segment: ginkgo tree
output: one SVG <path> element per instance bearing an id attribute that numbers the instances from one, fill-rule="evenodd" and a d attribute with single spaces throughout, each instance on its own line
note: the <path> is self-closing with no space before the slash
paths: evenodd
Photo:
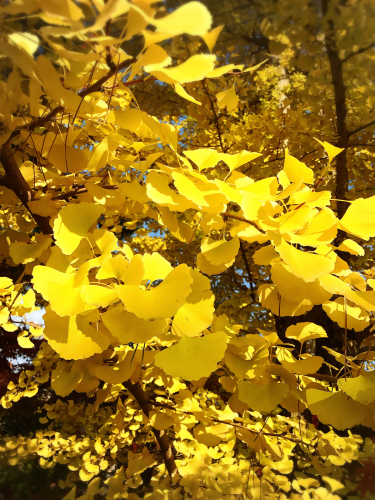
<path id="1" fill-rule="evenodd" d="M 170 13 L 143 1 L 110 0 L 106 2 L 22 0 L 1 6 L 4 23 L 0 44 L 2 56 L 0 159 L 3 171 L 0 179 L 2 276 L 0 280 L 2 336 L 12 336 L 24 352 L 35 350 L 32 369 L 22 371 L 1 399 L 3 410 L 11 412 L 23 398 L 38 398 L 38 429 L 18 435 L 1 435 L 0 460 L 14 467 L 36 460 L 44 470 L 66 465 L 66 475 L 58 482 L 66 500 L 102 498 L 146 499 L 219 498 L 328 499 L 359 498 L 353 470 L 375 459 L 374 442 L 369 437 L 375 426 L 375 382 L 370 318 L 375 310 L 375 274 L 352 268 L 343 255 L 364 256 L 363 244 L 375 237 L 375 197 L 355 197 L 342 211 L 325 185 L 325 177 L 345 151 L 343 144 L 310 137 L 311 145 L 324 155 L 319 173 L 291 154 L 285 143 L 282 167 L 274 172 L 258 169 L 248 176 L 249 168 L 263 157 L 261 151 L 225 147 L 227 139 L 219 119 L 231 130 L 231 119 L 239 116 L 241 108 L 233 79 L 254 75 L 268 64 L 265 59 L 252 66 L 219 63 L 214 48 L 222 28 L 212 26 L 212 16 L 202 2 L 188 2 Z M 135 87 L 151 81 L 189 106 L 189 117 L 201 113 L 202 137 L 185 138 L 198 129 L 168 116 L 156 117 L 138 104 Z M 331 329 L 309 320 L 309 312 L 317 308 L 342 335 L 342 348 L 325 348 L 328 358 L 315 348 L 319 341 L 330 338 Z M 348 331 L 366 333 L 367 347 L 354 355 L 349 354 Z M 219 278 L 226 275 L 245 293 L 231 295 L 228 285 L 215 295 Z M 254 288 L 248 255 L 260 278 Z M 27 321 L 30 312 L 43 318 L 40 323 Z M 360 488 L 361 497 L 371 498 L 372 490 Z M 290 322 L 282 331 L 277 325 L 286 317 Z M 217 142 L 209 144 L 213 123 Z M 250 300 L 254 306 L 251 313 L 245 313 Z"/>

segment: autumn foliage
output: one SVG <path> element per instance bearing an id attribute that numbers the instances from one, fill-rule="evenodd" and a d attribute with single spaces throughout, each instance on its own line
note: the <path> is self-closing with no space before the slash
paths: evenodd
<path id="1" fill-rule="evenodd" d="M 169 10 L 140 0 L 81 1 L 22 0 L 2 3 L 0 108 L 1 298 L 2 393 L 0 418 L 7 423 L 7 415 L 33 414 L 38 425 L 14 433 L 4 424 L 0 431 L 0 464 L 21 468 L 31 462 L 43 469 L 63 470 L 56 480 L 65 500 L 118 499 L 230 499 L 325 500 L 373 498 L 375 391 L 373 316 L 375 309 L 375 274 L 372 251 L 375 234 L 375 197 L 366 189 L 373 176 L 374 123 L 371 119 L 375 96 L 370 84 L 366 98 L 361 96 L 362 74 L 345 86 L 344 61 L 373 54 L 351 41 L 339 49 L 340 25 L 355 7 L 354 0 L 337 15 L 336 2 L 323 0 L 316 36 L 309 31 L 312 7 L 303 1 L 289 29 L 280 20 L 289 2 L 267 2 L 253 9 L 262 17 L 261 36 L 239 38 L 237 49 L 260 46 L 254 56 L 237 64 L 229 42 L 217 49 L 224 27 L 215 25 L 205 4 L 194 1 Z"/>

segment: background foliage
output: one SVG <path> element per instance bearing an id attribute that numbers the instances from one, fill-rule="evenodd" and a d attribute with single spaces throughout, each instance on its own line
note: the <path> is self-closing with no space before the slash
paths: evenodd
<path id="1" fill-rule="evenodd" d="M 0 494 L 4 498 L 127 499 L 234 498 L 311 499 L 372 498 L 375 490 L 374 447 L 373 441 L 375 397 L 373 314 L 375 307 L 374 239 L 375 233 L 374 159 L 374 1 L 366 0 L 192 2 L 188 3 L 111 0 L 73 1 L 19 0 L 1 5 L 0 144 L 1 261 L 0 444 Z"/>

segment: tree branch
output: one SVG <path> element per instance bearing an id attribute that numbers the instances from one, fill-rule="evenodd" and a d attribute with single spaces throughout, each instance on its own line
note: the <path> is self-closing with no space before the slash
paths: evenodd
<path id="1" fill-rule="evenodd" d="M 348 132 L 349 136 L 353 135 L 375 124 L 375 120 L 372 121 L 366 124 L 359 127 L 358 128 Z"/>
<path id="2" fill-rule="evenodd" d="M 259 228 L 254 222 L 247 219 L 243 217 L 232 214 L 227 212 L 223 212 L 221 215 L 224 217 L 231 218 L 244 222 L 245 222 L 251 225 L 257 229 L 260 232 L 264 234 L 266 234 L 266 232 Z"/>
<path id="3" fill-rule="evenodd" d="M 9 144 L 5 143 L 0 149 L 0 160 L 6 173 L 1 180 L 1 184 L 13 191 L 28 210 L 43 234 L 52 234 L 52 229 L 49 223 L 49 217 L 44 217 L 33 213 L 27 204 L 34 199 L 34 194 L 22 175 L 11 151 Z"/>
<path id="4" fill-rule="evenodd" d="M 347 55 L 346 57 L 342 59 L 342 63 L 343 63 L 349 60 L 350 58 L 362 53 L 372 48 L 375 48 L 375 43 L 371 43 L 371 44 Z"/>
<path id="5" fill-rule="evenodd" d="M 153 432 L 160 447 L 163 458 L 167 470 L 172 480 L 178 473 L 172 450 L 172 445 L 167 434 L 166 434 L 164 430 L 158 430 L 153 427 Z M 131 394 L 137 402 L 142 411 L 148 418 L 153 405 L 153 403 L 144 391 L 139 383 L 133 384 L 128 380 L 122 383 Z"/>
<path id="6" fill-rule="evenodd" d="M 337 146 L 345 149 L 348 143 L 349 137 L 346 122 L 347 109 L 346 104 L 346 93 L 343 75 L 342 61 L 339 56 L 339 52 L 335 35 L 335 29 L 334 22 L 332 18 L 327 19 L 328 28 L 325 32 L 325 43 L 333 83 L 336 114 L 337 132 L 339 137 Z M 346 149 L 336 157 L 336 183 L 335 198 L 339 200 L 345 200 L 348 187 L 348 174 Z M 341 201 L 337 201 L 337 209 L 338 217 L 342 218 L 347 209 L 347 204 Z M 322 0 L 322 8 L 324 17 L 328 14 L 330 0 Z"/>

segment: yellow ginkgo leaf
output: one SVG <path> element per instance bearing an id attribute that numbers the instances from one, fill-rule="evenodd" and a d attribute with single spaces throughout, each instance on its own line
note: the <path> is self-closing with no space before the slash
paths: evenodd
<path id="1" fill-rule="evenodd" d="M 64 359 L 85 359 L 97 353 L 103 352 L 108 346 L 110 342 L 109 338 L 98 330 L 92 327 L 86 317 L 82 316 L 60 317 L 48 306 L 44 315 L 45 327 L 43 334 L 50 346 Z"/>
<path id="2" fill-rule="evenodd" d="M 81 293 L 81 287 L 71 288 L 73 287 L 67 287 L 54 282 L 47 282 L 45 289 L 48 295 L 50 302 L 50 306 L 52 310 L 62 317 L 67 316 L 72 316 L 77 315 L 83 312 L 87 309 L 86 302 Z M 88 309 L 90 309 L 89 305 Z"/>
<path id="3" fill-rule="evenodd" d="M 152 320 L 172 317 L 185 302 L 187 297 L 191 292 L 191 284 L 193 280 L 186 264 L 181 264 L 172 270 L 163 282 L 156 287 L 149 290 L 143 290 L 134 286 L 126 285 L 115 286 L 120 298 L 128 311 L 133 313 L 140 318 L 147 320 Z"/>
<path id="4" fill-rule="evenodd" d="M 360 198 L 351 203 L 344 216 L 340 221 L 340 227 L 344 230 L 367 241 L 371 237 L 375 236 L 375 196 L 371 197 L 366 199 Z"/>
<path id="5" fill-rule="evenodd" d="M 224 360 L 226 365 L 237 378 L 244 379 L 251 379 L 262 374 L 264 372 L 269 361 L 269 350 L 268 345 L 265 345 L 256 350 L 251 359 L 247 360 L 232 352 L 228 351 L 226 352 Z"/>
<path id="6" fill-rule="evenodd" d="M 367 405 L 375 401 L 375 371 L 368 372 L 364 371 L 362 374 L 354 378 L 343 378 L 338 381 L 338 387 L 354 400 L 364 405 Z"/>
<path id="7" fill-rule="evenodd" d="M 27 336 L 22 335 L 22 332 L 17 338 L 18 344 L 23 348 L 34 348 L 35 346 L 31 341 L 29 337 Z"/>
<path id="8" fill-rule="evenodd" d="M 306 389 L 306 397 L 309 409 L 313 415 L 317 415 L 319 420 L 324 424 L 331 425 L 338 430 L 342 430 L 349 429 L 356 425 L 360 424 L 366 413 L 366 407 L 358 402 L 348 398 L 346 394 L 342 392 L 333 393 L 316 389 Z"/>
<path id="9" fill-rule="evenodd" d="M 263 155 L 259 153 L 253 153 L 245 150 L 239 153 L 231 155 L 232 154 L 221 154 L 221 160 L 228 165 L 231 172 L 236 169 L 245 164 Z"/>
<path id="10" fill-rule="evenodd" d="M 90 284 L 92 285 L 86 285 L 81 287 L 81 295 L 83 299 L 87 304 L 92 305 L 98 307 L 106 307 L 112 303 L 118 300 L 118 296 L 117 291 L 112 288 L 98 285 Z"/>
<path id="11" fill-rule="evenodd" d="M 52 371 L 51 378 L 51 386 L 54 391 L 58 396 L 65 397 L 69 395 L 76 388 L 80 381 L 82 377 L 82 373 L 70 373 L 56 369 Z"/>
<path id="12" fill-rule="evenodd" d="M 164 68 L 163 65 L 155 64 L 145 66 L 145 71 L 151 74 L 161 81 L 172 84 L 175 83 L 180 83 L 180 84 L 202 80 L 214 67 L 216 59 L 216 55 L 200 54 L 196 54 L 180 65 L 170 68 Z"/>
<path id="13" fill-rule="evenodd" d="M 336 236 L 337 233 L 338 221 L 332 210 L 328 208 L 323 208 L 313 219 L 304 230 L 300 231 L 299 234 L 291 234 L 291 242 L 303 245 L 316 247 L 320 245 L 324 245 L 332 242 Z"/>
<path id="14" fill-rule="evenodd" d="M 206 168 L 214 168 L 220 160 L 222 155 L 215 150 L 208 148 L 198 149 L 190 151 L 185 151 L 184 154 L 198 166 L 199 172 Z"/>
<path id="15" fill-rule="evenodd" d="M 144 343 L 156 336 L 160 335 L 165 329 L 168 324 L 167 319 L 160 319 L 152 321 L 147 321 L 138 317 L 134 314 L 125 310 L 120 306 L 116 306 L 103 314 L 102 317 L 103 322 L 113 336 L 118 339 L 120 343 L 127 344 L 131 342 L 136 344 L 139 343 Z"/>
<path id="16" fill-rule="evenodd" d="M 128 260 L 122 255 L 117 255 L 112 258 L 110 258 L 103 263 L 96 275 L 97 280 L 101 280 L 111 278 L 115 278 L 119 281 L 122 280 L 128 267 Z"/>
<path id="17" fill-rule="evenodd" d="M 132 351 L 129 351 L 126 356 L 124 360 L 119 363 L 112 365 L 104 365 L 100 366 L 95 369 L 95 376 L 107 383 L 114 384 L 119 384 L 129 379 L 139 364 L 134 360 L 132 361 L 133 354 Z"/>
<path id="18" fill-rule="evenodd" d="M 152 411 L 154 412 L 150 412 L 150 423 L 152 427 L 158 430 L 164 430 L 170 427 L 174 424 L 174 418 L 161 411 Z"/>
<path id="19" fill-rule="evenodd" d="M 328 155 L 329 159 L 329 164 L 331 164 L 331 163 L 336 156 L 342 152 L 345 148 L 339 148 L 328 143 L 329 142 L 323 141 L 323 142 L 316 138 L 313 138 L 322 145 L 325 149 Z"/>
<path id="20" fill-rule="evenodd" d="M 337 250 L 349 253 L 352 255 L 358 255 L 363 256 L 364 254 L 364 248 L 354 241 L 349 239 L 345 239 L 340 245 L 337 249 Z"/>
<path id="21" fill-rule="evenodd" d="M 90 267 L 88 263 L 85 263 L 76 271 L 72 273 L 68 273 L 62 272 L 52 267 L 44 266 L 34 266 L 32 282 L 34 284 L 35 290 L 42 294 L 45 300 L 50 300 L 50 296 L 48 292 L 49 284 L 51 282 L 58 284 L 65 287 L 75 288 L 89 283 L 87 275 Z"/>
<path id="22" fill-rule="evenodd" d="M 224 26 L 225 25 L 221 25 L 214 28 L 209 32 L 205 33 L 202 37 L 206 44 L 209 49 L 210 53 L 212 53 L 213 47 L 214 47 L 219 36 Z"/>
<path id="23" fill-rule="evenodd" d="M 237 108 L 239 100 L 239 99 L 235 91 L 235 89 L 234 85 L 227 90 L 216 94 L 217 102 L 218 100 L 218 105 L 220 109 L 227 107 L 227 111 L 231 111 Z"/>
<path id="24" fill-rule="evenodd" d="M 184 88 L 178 83 L 177 82 L 174 86 L 174 88 L 177 94 L 181 97 L 198 105 L 202 105 L 202 103 L 198 101 L 188 94 Z"/>
<path id="25" fill-rule="evenodd" d="M 278 186 L 278 181 L 276 177 L 271 177 L 264 179 L 260 180 L 241 189 L 241 193 L 244 199 L 257 200 L 264 202 L 269 201 L 275 199 L 276 194 Z"/>
<path id="26" fill-rule="evenodd" d="M 185 304 L 179 309 L 174 317 L 173 324 L 174 333 L 180 336 L 183 334 L 187 336 L 192 337 L 197 335 L 210 326 L 213 320 L 214 306 L 214 302 L 215 298 L 210 289 L 210 280 L 202 275 L 198 270 L 189 270 L 194 282 L 191 285 L 192 290 L 190 294 L 187 298 Z"/>
<path id="27" fill-rule="evenodd" d="M 270 265 L 275 259 L 279 259 L 279 257 L 273 246 L 274 245 L 269 245 L 262 247 L 254 252 L 253 257 L 254 263 L 258 265 Z"/>
<path id="28" fill-rule="evenodd" d="M 276 250 L 285 263 L 288 265 L 293 274 L 301 278 L 307 282 L 311 282 L 318 278 L 331 272 L 334 268 L 334 262 L 329 258 L 314 253 L 301 251 L 286 242 L 283 238 L 276 234 L 273 241 Z"/>
<path id="29" fill-rule="evenodd" d="M 169 262 L 157 252 L 153 252 L 152 254 L 144 254 L 142 258 L 142 262 L 144 267 L 144 280 L 149 280 L 151 284 L 154 280 L 162 280 L 166 278 L 173 268 Z"/>
<path id="30" fill-rule="evenodd" d="M 284 383 L 277 384 L 272 382 L 270 385 L 257 385 L 248 381 L 242 381 L 238 382 L 239 396 L 240 401 L 245 402 L 252 411 L 269 412 L 273 411 L 278 404 L 286 397 L 289 391 L 289 386 Z"/>
<path id="31" fill-rule="evenodd" d="M 69 255 L 74 252 L 83 238 L 87 237 L 89 228 L 96 222 L 102 211 L 101 206 L 96 204 L 82 203 L 76 204 L 71 204 L 61 209 L 54 223 L 54 236 L 57 244 L 61 249 L 64 254 Z"/>
<path id="32" fill-rule="evenodd" d="M 148 198 L 161 206 L 170 208 L 170 210 L 183 211 L 189 208 L 193 208 L 194 204 L 181 194 L 177 193 L 169 187 L 168 182 L 165 176 L 153 170 L 147 176 L 146 190 Z"/>
<path id="33" fill-rule="evenodd" d="M 273 285 L 264 284 L 259 286 L 258 291 L 259 298 L 262 306 L 268 309 L 277 316 L 298 316 L 303 314 L 313 308 L 313 304 L 306 304 L 302 297 L 300 302 L 295 302 L 289 301 L 281 296 L 278 292 L 277 287 Z M 298 299 L 297 295 L 295 298 Z"/>
<path id="34" fill-rule="evenodd" d="M 320 326 L 313 323 L 308 322 L 298 323 L 299 324 L 289 326 L 286 331 L 285 336 L 289 338 L 297 340 L 302 344 L 307 341 L 319 338 L 328 338 L 327 334 L 324 329 Z"/>
<path id="35" fill-rule="evenodd" d="M 28 54 L 33 55 L 39 47 L 39 37 L 31 33 L 24 34 L 19 32 L 15 32 L 7 35 L 11 42 L 21 48 L 25 50 Z"/>
<path id="36" fill-rule="evenodd" d="M 37 258 L 41 256 L 44 251 L 51 245 L 52 239 L 50 236 L 43 236 L 39 237 L 37 242 L 31 244 L 20 242 L 12 243 L 9 248 L 9 252 L 15 264 L 26 264 L 33 261 Z"/>
<path id="37" fill-rule="evenodd" d="M 318 279 L 308 283 L 303 279 L 296 276 L 285 263 L 279 261 L 275 261 L 271 269 L 272 282 L 277 286 L 278 291 L 282 298 L 287 300 L 293 302 L 299 297 L 303 298 L 305 304 L 310 303 L 314 305 L 319 305 L 331 298 L 332 294 L 325 289 L 320 283 Z"/>
<path id="38" fill-rule="evenodd" d="M 226 265 L 234 259 L 235 259 L 240 247 L 240 241 L 238 236 L 236 236 L 229 241 L 223 240 L 214 240 L 209 238 L 205 238 L 202 243 L 201 248 L 202 253 L 205 259 L 211 264 L 215 266 Z"/>
<path id="39" fill-rule="evenodd" d="M 223 332 L 216 332 L 209 335 L 198 338 L 190 338 L 183 335 L 180 341 L 173 346 L 157 353 L 155 357 L 155 365 L 164 370 L 169 375 L 173 377 L 180 377 L 185 380 L 198 380 L 203 377 L 208 377 L 211 373 L 217 369 L 217 363 L 224 357 L 227 341 L 227 335 Z"/>
<path id="40" fill-rule="evenodd" d="M 313 184 L 314 180 L 314 174 L 312 170 L 303 163 L 289 154 L 288 148 L 286 148 L 285 151 L 284 170 L 290 182 L 296 182 L 302 179 L 305 184 Z"/>
<path id="41" fill-rule="evenodd" d="M 197 265 L 201 271 L 209 276 L 211 276 L 223 273 L 224 271 L 234 263 L 234 258 L 228 265 L 222 264 L 218 266 L 212 264 L 206 259 L 202 253 L 200 253 L 197 257 Z"/>
<path id="42" fill-rule="evenodd" d="M 325 360 L 319 356 L 311 356 L 304 359 L 296 360 L 292 354 L 288 349 L 284 348 L 277 348 L 277 358 L 281 363 L 284 368 L 290 372 L 301 375 L 307 375 L 311 373 L 315 373 L 319 370 Z"/>
<path id="43" fill-rule="evenodd" d="M 175 35 L 180 34 L 189 34 L 195 36 L 203 36 L 211 28 L 212 18 L 206 6 L 197 1 L 191 1 L 183 5 L 170 14 L 164 17 L 156 19 L 150 17 L 136 5 L 132 4 L 132 8 L 136 9 L 148 23 L 156 27 L 158 31 L 171 33 Z"/>
<path id="44" fill-rule="evenodd" d="M 353 329 L 358 332 L 364 331 L 367 326 L 369 326 L 370 319 L 368 314 L 362 307 L 354 305 L 350 303 L 345 304 L 345 300 L 342 296 L 332 301 L 325 302 L 322 307 L 331 320 L 336 322 L 341 328 L 345 328 L 345 326 L 349 329 Z"/>

